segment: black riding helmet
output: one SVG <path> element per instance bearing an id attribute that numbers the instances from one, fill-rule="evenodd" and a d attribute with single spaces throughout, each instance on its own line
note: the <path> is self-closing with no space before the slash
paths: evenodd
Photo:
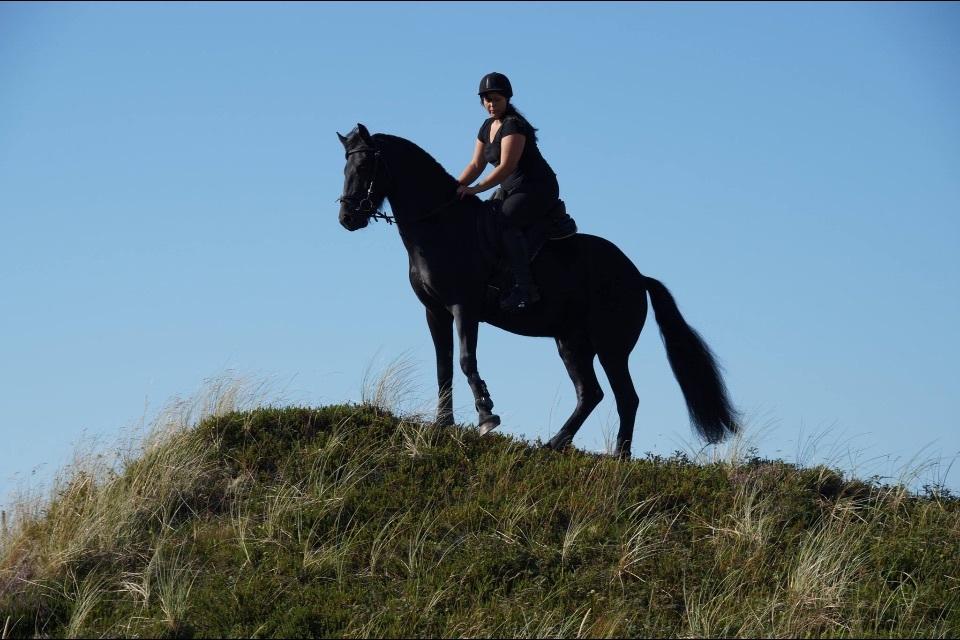
<path id="1" fill-rule="evenodd" d="M 489 92 L 496 92 L 502 94 L 507 98 L 511 98 L 513 94 L 511 85 L 509 79 L 503 73 L 493 72 L 486 75 L 481 79 L 478 94 L 481 96 Z"/>

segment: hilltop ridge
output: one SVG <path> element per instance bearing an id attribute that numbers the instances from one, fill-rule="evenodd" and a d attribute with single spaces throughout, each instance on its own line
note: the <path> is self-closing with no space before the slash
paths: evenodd
<path id="1" fill-rule="evenodd" d="M 463 424 L 446 429 L 364 405 L 264 408 L 216 415 L 153 439 L 120 469 L 98 474 L 78 470 L 38 512 L 19 520 L 0 545 L 0 621 L 4 637 L 118 636 L 389 637 L 856 636 L 947 637 L 960 635 L 960 502 L 948 495 L 913 496 L 903 488 L 846 480 L 839 472 L 753 458 L 741 463 L 696 464 L 681 454 L 624 460 L 579 451 L 551 452 L 500 434 L 483 437 Z"/>

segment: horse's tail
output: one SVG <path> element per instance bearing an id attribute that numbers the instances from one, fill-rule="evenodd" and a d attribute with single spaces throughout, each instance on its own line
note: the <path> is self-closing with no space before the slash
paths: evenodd
<path id="1" fill-rule="evenodd" d="M 660 281 L 644 276 L 646 289 L 649 293 L 655 315 L 666 350 L 668 359 L 684 396 L 692 423 L 700 435 L 711 443 L 715 443 L 740 430 L 736 412 L 732 405 L 718 365 L 713 354 L 700 335 L 688 325 L 682 316 L 671 293 Z"/>

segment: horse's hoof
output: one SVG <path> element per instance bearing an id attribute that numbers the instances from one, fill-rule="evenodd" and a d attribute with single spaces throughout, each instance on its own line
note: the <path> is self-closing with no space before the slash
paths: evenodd
<path id="1" fill-rule="evenodd" d="M 480 423 L 479 428 L 479 432 L 481 436 L 487 434 L 501 424 L 501 420 L 499 416 L 495 414 L 491 414 Z"/>
<path id="2" fill-rule="evenodd" d="M 556 442 L 553 438 L 551 440 L 544 444 L 542 448 L 554 451 L 561 452 L 566 450 L 572 447 L 572 440 L 564 439 L 560 442 Z"/>

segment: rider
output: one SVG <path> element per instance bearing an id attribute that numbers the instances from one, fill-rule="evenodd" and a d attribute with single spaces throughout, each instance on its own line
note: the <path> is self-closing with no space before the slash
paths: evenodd
<path id="1" fill-rule="evenodd" d="M 499 304 L 504 311 L 521 311 L 540 299 L 531 276 L 528 251 L 522 230 L 546 214 L 559 199 L 559 189 L 556 175 L 541 154 L 537 144 L 536 130 L 510 102 L 513 92 L 509 79 L 503 74 L 494 72 L 486 75 L 481 79 L 479 90 L 481 103 L 490 115 L 480 128 L 472 159 L 461 174 L 457 193 L 461 198 L 468 194 L 477 194 L 500 185 L 505 196 L 501 207 L 506 221 L 503 238 L 517 286 Z M 496 167 L 487 177 L 473 186 L 467 186 L 482 173 L 488 162 Z"/>

